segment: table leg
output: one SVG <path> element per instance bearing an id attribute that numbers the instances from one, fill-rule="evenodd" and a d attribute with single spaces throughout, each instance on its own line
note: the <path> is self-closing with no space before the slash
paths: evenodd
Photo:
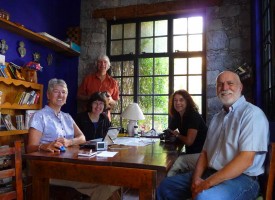
<path id="1" fill-rule="evenodd" d="M 49 179 L 47 178 L 41 178 L 33 177 L 32 180 L 32 200 L 49 200 Z"/>

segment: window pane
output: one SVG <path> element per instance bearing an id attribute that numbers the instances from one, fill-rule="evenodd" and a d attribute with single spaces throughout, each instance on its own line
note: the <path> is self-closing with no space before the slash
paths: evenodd
<path id="1" fill-rule="evenodd" d="M 153 36 L 153 22 L 151 21 L 149 22 L 142 22 L 141 25 L 141 37 L 146 37 Z"/>
<path id="2" fill-rule="evenodd" d="M 153 53 L 153 39 L 151 38 L 149 39 L 141 39 L 140 50 L 142 52 L 149 53 Z"/>
<path id="3" fill-rule="evenodd" d="M 173 22 L 173 33 L 174 35 L 179 34 L 187 34 L 187 18 L 181 18 L 177 19 L 174 19 Z"/>
<path id="4" fill-rule="evenodd" d="M 153 85 L 153 78 L 151 77 L 140 77 L 139 80 L 139 94 L 153 94 L 152 83 Z"/>
<path id="5" fill-rule="evenodd" d="M 143 126 L 145 128 L 145 132 L 149 131 L 150 129 L 151 131 L 152 125 L 152 116 L 150 115 L 145 115 L 145 120 L 139 121 L 138 122 L 139 126 Z"/>
<path id="6" fill-rule="evenodd" d="M 154 94 L 168 94 L 169 88 L 169 78 L 167 77 L 157 77 L 155 78 L 154 79 Z"/>
<path id="7" fill-rule="evenodd" d="M 154 108 L 154 112 L 160 114 L 164 114 L 168 113 L 168 96 L 155 96 L 154 99 L 154 104 L 155 104 Z"/>
<path id="8" fill-rule="evenodd" d="M 178 58 L 174 59 L 174 73 L 175 75 L 180 74 L 187 74 L 187 59 L 185 58 Z"/>
<path id="9" fill-rule="evenodd" d="M 129 104 L 134 102 L 134 97 L 132 96 L 123 96 L 122 99 L 122 113 L 124 111 Z"/>
<path id="10" fill-rule="evenodd" d="M 122 91 L 120 91 L 124 94 L 134 94 L 134 78 L 132 77 L 129 78 L 125 77 L 126 78 L 122 78 Z"/>
<path id="11" fill-rule="evenodd" d="M 188 92 L 191 94 L 201 94 L 202 92 L 202 80 L 201 76 L 189 76 L 188 81 L 189 81 L 189 85 Z"/>
<path id="12" fill-rule="evenodd" d="M 139 74 L 140 76 L 144 76 L 153 75 L 153 59 L 151 58 L 146 58 L 142 59 L 139 59 Z"/>
<path id="13" fill-rule="evenodd" d="M 168 25 L 167 24 L 167 20 L 162 20 L 160 21 L 156 21 L 155 24 L 155 36 L 160 36 L 167 35 L 168 30 L 167 32 Z"/>
<path id="14" fill-rule="evenodd" d="M 122 39 L 122 24 L 118 24 L 120 25 L 112 25 L 111 28 L 111 37 L 112 41 L 114 39 Z"/>
<path id="15" fill-rule="evenodd" d="M 168 57 L 164 57 L 162 58 L 155 58 L 155 75 L 168 75 L 169 71 L 169 59 Z"/>
<path id="16" fill-rule="evenodd" d="M 128 23 L 130 24 L 125 24 L 124 27 L 124 38 L 135 38 L 136 36 L 136 24 L 134 23 Z"/>
<path id="17" fill-rule="evenodd" d="M 123 76 L 134 76 L 134 66 L 133 61 L 127 61 L 123 62 Z"/>
<path id="18" fill-rule="evenodd" d="M 196 57 L 192 58 L 189 58 L 189 74 L 202 74 L 202 58 L 200 57 Z"/>
<path id="19" fill-rule="evenodd" d="M 141 109 L 143 112 L 144 113 L 152 113 L 153 109 L 152 111 L 152 96 L 139 96 L 139 105 Z"/>
<path id="20" fill-rule="evenodd" d="M 199 113 L 202 113 L 202 97 L 200 96 L 192 96 L 192 98 L 198 107 L 199 109 Z"/>
<path id="21" fill-rule="evenodd" d="M 167 37 L 159 37 L 161 38 L 156 38 L 155 41 L 155 51 L 156 53 L 160 53 L 167 52 Z"/>
<path id="22" fill-rule="evenodd" d="M 111 114 L 112 124 L 112 126 L 116 127 L 120 127 L 121 126 L 120 123 L 120 113 L 119 115 L 117 114 Z M 123 125 L 122 127 L 124 127 Z"/>
<path id="23" fill-rule="evenodd" d="M 122 53 L 122 40 L 118 40 L 120 41 L 112 41 L 111 44 L 111 55 L 121 55 Z"/>
<path id="24" fill-rule="evenodd" d="M 131 54 L 129 53 L 135 54 L 135 40 L 125 40 L 124 43 L 124 52 L 122 53 L 127 54 Z"/>
<path id="25" fill-rule="evenodd" d="M 188 32 L 189 34 L 198 33 L 202 33 L 203 31 L 203 23 L 202 19 L 203 21 L 202 17 L 191 17 L 189 18 L 188 19 Z"/>
<path id="26" fill-rule="evenodd" d="M 202 35 L 200 34 L 198 35 L 191 35 L 187 38 L 189 39 L 188 42 L 188 50 L 191 51 L 202 51 Z"/>
<path id="27" fill-rule="evenodd" d="M 121 112 L 120 107 L 121 106 L 114 106 L 113 110 L 112 108 L 112 113 L 120 113 Z M 121 99 L 119 99 L 117 105 L 121 105 Z M 113 120 L 112 121 L 113 123 Z"/>
<path id="28" fill-rule="evenodd" d="M 154 128 L 157 132 L 158 133 L 162 132 L 163 130 L 167 129 L 168 125 L 168 116 L 159 115 L 155 115 L 157 116 L 154 116 Z"/>
<path id="29" fill-rule="evenodd" d="M 187 36 L 174 36 L 173 39 L 173 52 L 180 51 L 187 51 Z"/>
<path id="30" fill-rule="evenodd" d="M 121 64 L 123 63 L 119 62 L 112 62 L 111 64 L 111 68 L 113 76 L 121 76 L 122 75 L 121 72 Z"/>
<path id="31" fill-rule="evenodd" d="M 174 91 L 181 89 L 183 89 L 187 90 L 187 80 L 186 76 L 178 76 L 174 77 Z"/>

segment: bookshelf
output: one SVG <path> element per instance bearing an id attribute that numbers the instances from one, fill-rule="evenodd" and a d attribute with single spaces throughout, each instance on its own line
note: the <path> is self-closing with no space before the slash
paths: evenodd
<path id="1" fill-rule="evenodd" d="M 0 91 L 2 91 L 0 108 L 1 110 L 1 114 L 9 114 L 12 118 L 12 124 L 16 127 L 15 115 L 25 115 L 26 110 L 38 110 L 42 108 L 43 90 L 43 85 L 19 80 L 8 78 L 0 77 Z M 14 140 L 19 139 L 25 140 L 28 131 L 27 129 L 25 130 L 6 130 L 0 131 L 0 145 L 7 144 L 12 144 Z M 22 93 L 24 91 L 28 92 L 32 91 L 33 90 L 40 94 L 40 96 L 37 103 L 28 105 L 27 104 L 21 105 L 18 104 L 15 100 L 18 93 Z"/>
<path id="2" fill-rule="evenodd" d="M 64 54 L 68 56 L 79 56 L 80 54 L 79 52 L 75 51 L 71 48 L 62 44 L 63 43 L 58 43 L 57 41 L 53 40 L 42 35 L 34 32 L 24 27 L 5 19 L 1 18 L 0 19 L 0 28 L 2 28 L 9 31 L 22 36 L 30 40 L 35 42 L 52 49 L 57 52 L 63 53 Z"/>

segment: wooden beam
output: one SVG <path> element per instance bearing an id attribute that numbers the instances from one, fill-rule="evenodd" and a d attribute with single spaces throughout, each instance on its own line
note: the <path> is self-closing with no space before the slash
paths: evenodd
<path id="1" fill-rule="evenodd" d="M 123 19 L 136 18 L 154 16 L 167 15 L 174 14 L 178 14 L 182 13 L 187 10 L 194 9 L 199 9 L 211 6 L 217 6 L 221 4 L 222 0 L 174 0 L 176 1 L 163 2 L 152 4 L 145 4 L 133 5 L 122 7 L 117 7 L 105 9 L 98 9 L 93 11 L 92 16 L 94 18 L 104 18 L 107 20 L 111 20 L 115 17 L 117 19 Z"/>

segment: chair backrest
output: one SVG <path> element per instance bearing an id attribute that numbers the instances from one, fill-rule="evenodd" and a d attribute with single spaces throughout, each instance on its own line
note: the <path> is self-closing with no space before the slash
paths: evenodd
<path id="1" fill-rule="evenodd" d="M 273 190 L 274 186 L 275 170 L 275 142 L 274 142 L 270 144 L 269 149 L 267 161 L 266 166 L 266 179 L 264 191 L 264 196 L 265 200 L 272 200 Z"/>
<path id="2" fill-rule="evenodd" d="M 14 143 L 14 147 L 0 148 L 0 156 L 7 156 L 11 158 L 12 163 L 11 168 L 1 170 L 0 173 L 0 179 L 12 178 L 13 188 L 13 190 L 8 190 L 8 191 L 4 193 L 0 193 L 0 199 L 6 199 L 4 200 L 15 199 L 22 200 L 23 198 L 23 191 L 22 170 L 22 164 L 21 141 L 15 141 Z"/>

